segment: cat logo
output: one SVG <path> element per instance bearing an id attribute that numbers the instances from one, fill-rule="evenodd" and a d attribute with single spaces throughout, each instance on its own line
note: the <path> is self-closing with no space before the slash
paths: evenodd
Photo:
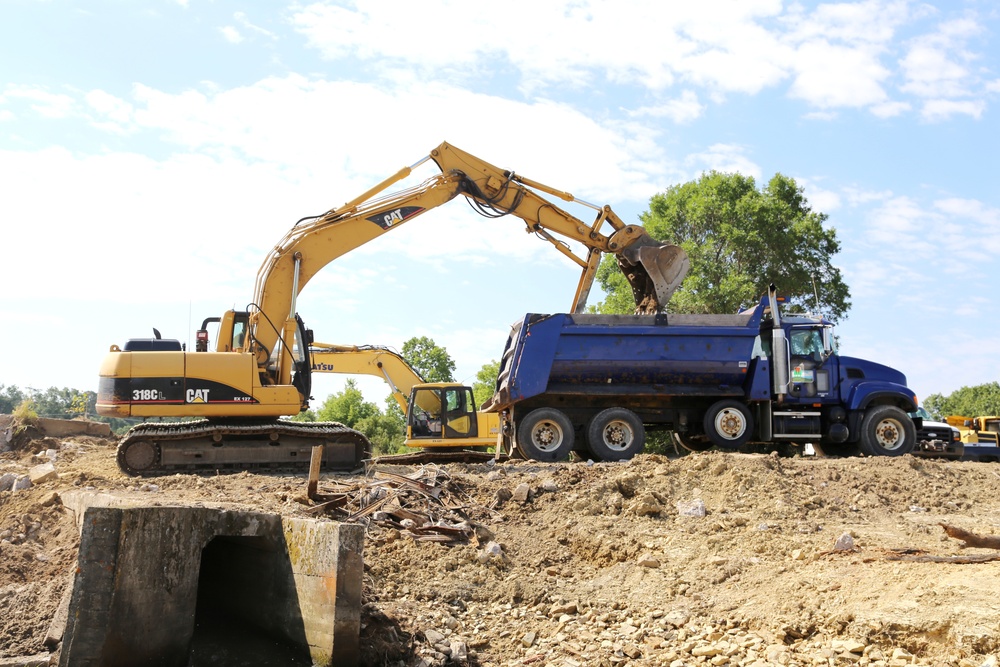
<path id="1" fill-rule="evenodd" d="M 389 230 L 394 226 L 403 222 L 414 216 L 426 211 L 423 207 L 417 206 L 404 206 L 397 209 L 367 217 L 366 219 L 378 225 L 384 230 Z"/>
<path id="2" fill-rule="evenodd" d="M 209 392 L 209 389 L 188 389 L 186 393 L 186 403 L 207 403 L 209 400 L 208 396 Z"/>

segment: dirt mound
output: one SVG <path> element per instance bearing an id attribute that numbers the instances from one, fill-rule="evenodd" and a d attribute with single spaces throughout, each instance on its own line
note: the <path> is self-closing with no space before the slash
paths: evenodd
<path id="1" fill-rule="evenodd" d="M 509 462 L 494 464 L 451 464 L 435 467 L 437 484 L 446 484 L 448 516 L 464 518 L 475 530 L 420 532 L 390 516 L 373 516 L 367 528 L 363 641 L 366 664 L 581 665 L 760 664 L 980 665 L 998 651 L 999 563 L 921 562 L 921 555 L 946 557 L 995 552 L 966 548 L 943 533 L 942 522 L 988 536 L 1000 525 L 1000 469 L 993 464 L 902 458 L 795 458 L 711 452 L 674 459 L 648 455 L 619 464 Z M 151 503 L 213 501 L 293 516 L 316 516 L 302 477 L 242 473 L 216 476 L 176 475 L 146 480 L 126 477 L 116 469 L 112 440 L 79 437 L 43 442 L 0 454 L 0 474 L 25 475 L 38 463 L 53 463 L 59 476 L 26 489 L 0 492 L 0 658 L 45 652 L 44 637 L 77 553 L 74 516 L 58 502 L 61 491 L 85 488 L 145 498 Z M 376 468 L 363 477 L 324 476 L 319 487 L 372 484 L 382 470 L 405 474 L 420 467 Z"/>

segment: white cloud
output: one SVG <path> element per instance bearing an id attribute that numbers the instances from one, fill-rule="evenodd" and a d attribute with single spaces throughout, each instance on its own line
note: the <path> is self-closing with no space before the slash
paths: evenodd
<path id="1" fill-rule="evenodd" d="M 273 39 L 277 37 L 273 32 L 253 23 L 245 12 L 236 12 L 234 15 L 234 19 L 246 30 L 253 33 Z"/>
<path id="2" fill-rule="evenodd" d="M 131 122 L 133 113 L 132 105 L 126 101 L 100 90 L 94 90 L 84 94 L 84 102 L 103 120 L 107 120 L 118 125 L 126 125 Z"/>
<path id="3" fill-rule="evenodd" d="M 795 53 L 796 76 L 790 90 L 790 95 L 820 107 L 863 107 L 885 103 L 887 96 L 881 84 L 890 76 L 889 70 L 880 64 L 876 54 L 862 49 L 833 44 L 821 39 L 802 45 Z"/>
<path id="4" fill-rule="evenodd" d="M 960 280 L 966 293 L 971 295 L 982 286 L 995 284 L 992 274 L 1000 248 L 1000 209 L 990 207 L 977 200 L 954 198 L 937 199 L 930 207 L 911 197 L 892 196 L 887 193 L 854 194 L 854 201 L 882 202 L 866 215 L 863 228 L 837 228 L 845 234 L 844 244 L 851 249 L 845 254 L 850 258 L 848 276 L 853 292 L 866 298 L 878 298 L 887 294 L 902 298 L 895 291 L 903 286 L 910 294 L 922 294 L 925 301 L 929 298 L 953 299 L 955 295 L 929 296 Z"/>
<path id="5" fill-rule="evenodd" d="M 976 59 L 966 48 L 968 40 L 982 30 L 974 20 L 968 18 L 944 22 L 936 32 L 913 39 L 907 53 L 900 64 L 907 81 L 901 88 L 918 96 L 936 98 L 965 96 L 969 94 L 973 76 L 966 64 Z"/>
<path id="6" fill-rule="evenodd" d="M 885 119 L 898 116 L 912 109 L 912 105 L 907 102 L 894 101 L 874 104 L 870 108 L 871 113 L 876 117 Z"/>
<path id="7" fill-rule="evenodd" d="M 727 173 L 738 173 L 752 177 L 759 181 L 762 175 L 761 168 L 749 158 L 744 155 L 745 147 L 719 143 L 709 147 L 707 151 L 690 155 L 686 158 L 685 163 L 701 172 L 711 170 Z"/>
<path id="8" fill-rule="evenodd" d="M 71 95 L 49 92 L 46 88 L 39 86 L 15 85 L 7 85 L 0 97 L 0 101 L 8 102 L 19 100 L 27 102 L 29 107 L 38 114 L 48 119 L 60 119 L 72 116 L 75 112 L 75 100 Z"/>
<path id="9" fill-rule="evenodd" d="M 986 109 L 986 103 L 981 100 L 962 100 L 932 99 L 925 102 L 921 108 L 921 117 L 929 122 L 944 120 L 956 115 L 964 115 L 979 119 Z"/>
<path id="10" fill-rule="evenodd" d="M 855 206 L 890 199 L 894 194 L 890 191 L 874 191 L 862 189 L 852 186 L 843 188 L 844 193 L 847 198 L 850 205 Z"/>
<path id="11" fill-rule="evenodd" d="M 778 0 L 650 3 L 639 0 L 578 0 L 569 5 L 512 0 L 502 12 L 483 12 L 475 5 L 452 0 L 420 3 L 358 1 L 347 7 L 319 1 L 300 7 L 290 21 L 327 60 L 356 59 L 372 64 L 385 78 L 398 82 L 411 79 L 482 83 L 512 72 L 521 93 L 530 97 L 552 86 L 600 91 L 608 84 L 640 87 L 659 97 L 678 84 L 686 87 L 680 98 L 647 104 L 639 112 L 684 124 L 704 111 L 696 95 L 718 102 L 735 93 L 754 94 L 789 82 L 788 94 L 814 107 L 809 118 L 830 120 L 833 113 L 814 113 L 839 108 L 869 108 L 876 117 L 889 118 L 913 109 L 911 102 L 891 99 L 889 88 L 900 74 L 906 79 L 900 90 L 916 97 L 952 98 L 959 94 L 978 96 L 968 65 L 981 57 L 968 44 L 980 31 L 973 16 L 938 21 L 937 10 L 903 0 L 823 3 L 811 8 L 796 3 L 785 7 Z M 904 28 L 921 31 L 910 41 L 906 55 L 896 62 L 896 40 Z M 448 39 L 409 40 L 385 38 L 401 34 L 448 34 Z"/>
<path id="12" fill-rule="evenodd" d="M 822 188 L 814 181 L 808 178 L 797 178 L 796 181 L 802 188 L 812 210 L 816 212 L 828 214 L 840 208 L 842 204 L 841 195 L 834 191 Z"/>
<path id="13" fill-rule="evenodd" d="M 131 100 L 119 100 L 97 92 L 87 98 L 99 121 L 121 124 L 131 131 L 153 131 L 178 148 L 215 156 L 286 165 L 314 178 L 344 186 L 343 202 L 402 166 L 416 161 L 445 139 L 503 168 L 509 168 L 588 200 L 644 200 L 670 165 L 657 150 L 654 137 L 645 126 L 593 118 L 565 104 L 544 100 L 527 103 L 472 92 L 445 84 L 414 83 L 411 87 L 388 88 L 345 81 L 316 81 L 293 75 L 282 78 L 269 78 L 252 85 L 217 92 L 192 90 L 169 93 L 138 84 Z M 379 127 L 378 136 L 356 130 L 365 127 Z M 406 124 L 398 123 L 400 108 L 406 108 Z M 483 128 L 501 128 L 496 132 L 483 132 Z"/>
<path id="14" fill-rule="evenodd" d="M 225 40 L 232 44 L 238 44 L 242 42 L 244 38 L 237 28 L 233 26 L 222 26 L 219 30 Z"/>
<path id="15" fill-rule="evenodd" d="M 696 94 L 692 91 L 687 90 L 682 93 L 680 98 L 669 100 L 652 107 L 642 107 L 630 113 L 632 117 L 668 118 L 679 124 L 690 122 L 698 118 L 705 111 L 705 106 L 700 103 Z"/>
<path id="16" fill-rule="evenodd" d="M 955 233 L 959 239 L 975 239 L 975 250 L 985 252 L 991 259 L 1000 256 L 1000 209 L 991 207 L 978 200 L 953 197 L 940 200 L 934 202 L 934 207 L 954 221 Z M 967 244 L 963 241 L 956 245 L 963 247 Z"/>
<path id="17" fill-rule="evenodd" d="M 577 2 L 570 6 L 514 0 L 501 12 L 484 12 L 474 4 L 445 0 L 435 5 L 385 2 L 358 2 L 353 10 L 324 3 L 310 4 L 294 15 L 293 23 L 326 58 L 387 59 L 453 77 L 460 68 L 491 70 L 499 61 L 513 64 L 527 81 L 581 85 L 595 72 L 614 83 L 636 83 L 656 91 L 672 85 L 678 76 L 715 83 L 729 90 L 754 91 L 781 78 L 781 69 L 763 55 L 778 47 L 775 37 L 756 26 L 756 20 L 768 18 L 780 10 L 780 3 L 769 0 L 754 2 L 708 2 L 697 5 L 665 5 L 629 0 Z M 386 39 L 386 34 L 448 34 L 448 39 L 408 40 Z"/>

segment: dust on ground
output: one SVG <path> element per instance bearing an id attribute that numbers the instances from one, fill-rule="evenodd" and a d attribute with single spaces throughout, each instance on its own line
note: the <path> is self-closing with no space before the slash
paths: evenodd
<path id="1" fill-rule="evenodd" d="M 648 455 L 617 464 L 512 462 L 440 465 L 437 474 L 480 530 L 479 538 L 452 544 L 416 541 L 399 530 L 371 522 L 367 529 L 362 640 L 365 665 L 821 665 L 995 665 L 1000 645 L 1000 562 L 966 564 L 912 560 L 922 554 L 945 556 L 994 553 L 983 549 L 964 549 L 938 525 L 944 522 L 985 536 L 1000 532 L 1000 465 L 902 458 L 824 458 L 709 452 L 676 458 Z M 29 468 L 54 456 L 58 478 L 21 490 L 0 493 L 0 659 L 45 653 L 44 638 L 78 553 L 75 517 L 58 499 L 65 491 L 86 489 L 145 498 L 152 504 L 212 501 L 286 516 L 317 517 L 306 495 L 306 476 L 254 474 L 174 475 L 140 480 L 120 473 L 114 461 L 114 440 L 88 437 L 30 439 L 0 456 L 0 474 L 26 475 Z M 319 486 L 364 482 L 378 473 L 378 467 L 363 476 L 324 475 Z"/>

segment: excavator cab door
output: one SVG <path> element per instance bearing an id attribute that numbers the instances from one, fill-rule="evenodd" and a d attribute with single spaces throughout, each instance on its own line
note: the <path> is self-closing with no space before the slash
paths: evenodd
<path id="1" fill-rule="evenodd" d="M 443 395 L 445 438 L 457 438 L 474 437 L 479 433 L 471 387 L 457 387 L 444 390 Z"/>

